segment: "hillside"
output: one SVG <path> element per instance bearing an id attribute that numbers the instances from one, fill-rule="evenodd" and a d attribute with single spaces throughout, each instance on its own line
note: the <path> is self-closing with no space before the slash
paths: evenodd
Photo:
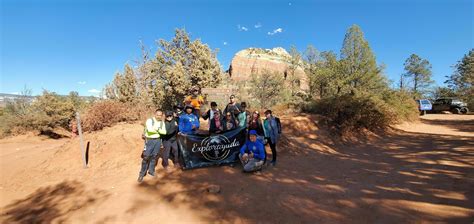
<path id="1" fill-rule="evenodd" d="M 381 136 L 374 135 L 368 139 L 349 143 L 334 141 L 331 135 L 318 125 L 318 117 L 304 114 L 294 117 L 282 117 L 285 136 L 279 147 L 279 160 L 276 167 L 266 167 L 260 174 L 243 174 L 240 167 L 215 167 L 167 173 L 158 165 L 159 179 L 146 178 L 142 185 L 136 182 L 143 144 L 140 135 L 142 128 L 139 124 L 120 124 L 95 133 L 86 134 L 86 140 L 91 143 L 90 167 L 83 170 L 78 138 L 54 140 L 31 136 L 18 136 L 0 140 L 1 176 L 1 214 L 0 219 L 2 223 L 60 222 L 91 223 L 140 223 L 152 221 L 163 223 L 173 222 L 184 223 L 247 223 L 251 222 L 274 223 L 413 223 L 418 222 L 469 223 L 474 215 L 474 153 L 474 119 L 473 115 L 459 116 L 449 122 L 443 122 L 446 116 L 428 115 L 420 123 L 400 125 L 399 129 Z M 220 186 L 221 192 L 216 194 L 207 192 L 207 188 L 214 185 Z M 421 132 L 429 126 L 430 134 Z M 436 133 L 437 128 L 441 128 L 442 133 Z"/>

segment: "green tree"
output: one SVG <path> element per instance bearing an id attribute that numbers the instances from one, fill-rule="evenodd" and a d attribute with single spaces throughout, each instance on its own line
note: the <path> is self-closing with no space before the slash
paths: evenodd
<path id="1" fill-rule="evenodd" d="M 428 60 L 420 58 L 417 54 L 413 54 L 408 58 L 407 58 L 404 64 L 406 72 L 404 76 L 411 79 L 413 82 L 413 92 L 415 96 L 419 96 L 425 93 L 426 89 L 434 82 L 431 79 L 432 72 L 431 71 L 431 65 Z"/>
<path id="2" fill-rule="evenodd" d="M 348 30 L 345 36 L 341 52 L 341 65 L 344 83 L 347 85 L 341 86 L 339 91 L 351 92 L 360 91 L 374 93 L 379 93 L 388 86 L 385 78 L 382 74 L 382 68 L 377 66 L 375 56 L 372 51 L 367 40 L 364 37 L 364 35 L 359 26 L 353 24 Z"/>
<path id="3" fill-rule="evenodd" d="M 117 72 L 112 83 L 106 85 L 105 92 L 107 98 L 111 99 L 115 99 L 121 102 L 135 103 L 138 97 L 138 81 L 134 71 L 127 63 L 124 68 L 124 74 Z"/>
<path id="4" fill-rule="evenodd" d="M 448 78 L 445 82 L 449 87 L 457 92 L 461 96 L 471 98 L 474 94 L 474 49 L 471 49 L 454 67 L 455 69 L 454 73 L 446 77 Z"/>
<path id="5" fill-rule="evenodd" d="M 301 69 L 303 68 L 303 64 L 302 57 L 300 53 L 296 48 L 295 46 L 291 46 L 289 54 L 290 54 L 290 56 L 287 60 L 288 64 L 288 68 L 285 75 L 285 79 L 289 82 L 290 97 L 289 101 L 293 101 L 293 99 L 299 91 L 300 89 L 300 85 L 301 79 L 296 74 L 297 69 Z"/>
<path id="6" fill-rule="evenodd" d="M 284 80 L 281 74 L 275 73 L 271 73 L 267 71 L 263 71 L 262 73 L 257 75 L 253 75 L 250 84 L 251 94 L 257 103 L 261 108 L 267 108 L 271 105 L 275 105 L 278 100 L 282 91 L 282 87 Z"/>

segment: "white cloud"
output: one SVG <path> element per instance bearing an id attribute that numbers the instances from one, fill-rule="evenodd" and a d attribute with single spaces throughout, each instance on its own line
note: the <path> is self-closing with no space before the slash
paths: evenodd
<path id="1" fill-rule="evenodd" d="M 237 26 L 239 31 L 248 31 L 248 28 L 244 26 L 241 26 L 240 24 L 238 25 Z"/>
<path id="2" fill-rule="evenodd" d="M 224 41 L 223 44 L 224 45 L 228 45 L 228 43 Z"/>
<path id="3" fill-rule="evenodd" d="M 18 95 L 21 93 L 19 92 L 13 92 L 10 94 Z"/>
<path id="4" fill-rule="evenodd" d="M 266 33 L 269 35 L 274 35 L 278 33 L 282 33 L 283 31 L 283 29 L 282 28 L 278 28 L 274 30 L 271 32 Z"/>
<path id="5" fill-rule="evenodd" d="M 101 93 L 100 92 L 102 91 L 95 89 L 91 89 L 87 91 L 90 93 L 95 94 Z"/>
<path id="6" fill-rule="evenodd" d="M 79 81 L 78 84 L 81 85 L 85 85 L 86 83 L 86 81 Z"/>
<path id="7" fill-rule="evenodd" d="M 253 26 L 257 29 L 262 27 L 261 23 L 258 23 Z"/>

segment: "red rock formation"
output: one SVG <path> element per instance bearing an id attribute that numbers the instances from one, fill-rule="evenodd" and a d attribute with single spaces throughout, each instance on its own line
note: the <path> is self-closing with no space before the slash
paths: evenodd
<path id="1" fill-rule="evenodd" d="M 251 79 L 252 75 L 259 74 L 266 71 L 279 73 L 286 77 L 290 71 L 289 70 L 289 65 L 288 61 L 290 56 L 285 49 L 281 48 L 266 49 L 250 48 L 239 51 L 233 58 L 229 69 L 229 73 L 232 80 L 239 81 L 246 81 Z M 303 90 L 309 90 L 308 80 L 307 76 L 302 68 L 297 68 L 294 74 L 300 78 L 300 88 Z"/>

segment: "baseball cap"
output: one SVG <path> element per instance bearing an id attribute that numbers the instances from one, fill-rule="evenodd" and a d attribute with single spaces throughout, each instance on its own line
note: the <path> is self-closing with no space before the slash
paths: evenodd
<path id="1" fill-rule="evenodd" d="M 250 130 L 249 133 L 249 135 L 257 135 L 257 134 L 256 130 Z"/>

